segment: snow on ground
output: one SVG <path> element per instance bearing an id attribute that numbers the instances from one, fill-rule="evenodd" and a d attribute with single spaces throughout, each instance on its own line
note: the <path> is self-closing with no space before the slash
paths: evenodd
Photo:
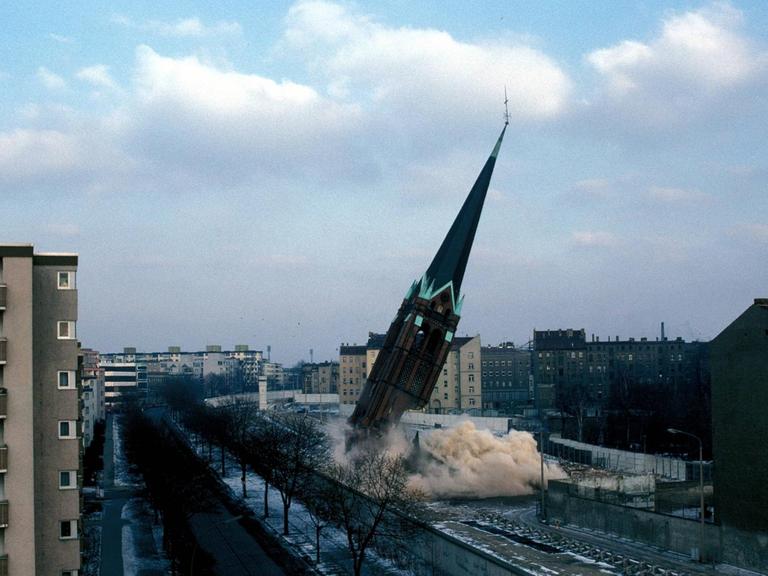
<path id="1" fill-rule="evenodd" d="M 264 502 L 264 480 L 252 471 L 246 474 L 246 487 L 247 497 L 243 500 L 240 468 L 228 459 L 225 476 L 221 478 L 236 497 L 244 501 L 264 525 L 282 538 L 297 555 L 314 560 L 316 555 L 315 540 L 315 527 L 308 512 L 299 500 L 294 500 L 289 511 L 289 536 L 283 536 L 283 507 L 279 492 L 271 486 L 269 490 L 269 518 L 263 518 Z M 338 576 L 352 573 L 350 554 L 348 550 L 346 536 L 342 530 L 326 525 L 321 532 L 321 563 L 314 567 L 319 573 L 328 576 Z M 402 576 L 410 573 L 394 566 L 391 562 L 376 555 L 374 551 L 370 550 L 365 554 L 364 575 Z M 215 455 L 211 467 L 219 473 L 218 459 Z M 207 457 L 207 451 L 198 448 L 197 453 L 202 458 Z"/>
<path id="2" fill-rule="evenodd" d="M 141 482 L 131 470 L 124 453 L 122 434 L 122 422 L 120 416 L 116 416 L 112 419 L 113 427 L 113 447 L 114 485 L 118 487 L 135 487 Z"/>
<path id="3" fill-rule="evenodd" d="M 81 576 L 99 576 L 101 567 L 101 550 L 102 528 L 100 522 L 102 513 L 100 510 L 83 516 L 83 562 L 80 569 Z"/>
<path id="4" fill-rule="evenodd" d="M 164 553 L 162 546 L 162 528 L 155 525 L 153 513 L 147 501 L 137 497 L 129 500 L 123 508 L 121 517 L 126 523 L 122 529 L 122 547 L 124 576 L 145 576 L 166 574 L 170 567 L 170 563 Z"/>

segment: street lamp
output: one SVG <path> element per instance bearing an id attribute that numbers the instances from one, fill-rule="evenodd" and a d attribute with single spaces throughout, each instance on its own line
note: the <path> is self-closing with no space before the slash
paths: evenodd
<path id="1" fill-rule="evenodd" d="M 704 536 L 704 525 L 705 519 L 704 498 L 703 475 L 703 444 L 701 439 L 697 436 L 691 433 L 673 428 L 668 428 L 667 431 L 671 434 L 678 434 L 691 437 L 698 441 L 699 445 L 699 467 L 700 509 L 700 543 L 699 560 L 703 562 Z"/>

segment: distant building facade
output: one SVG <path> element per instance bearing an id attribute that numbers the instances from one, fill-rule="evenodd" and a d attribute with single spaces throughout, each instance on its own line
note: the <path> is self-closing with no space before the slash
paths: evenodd
<path id="1" fill-rule="evenodd" d="M 424 409 L 430 412 L 442 414 L 481 410 L 482 406 L 483 383 L 480 336 L 473 337 L 454 337 L 445 364 L 432 392 L 429 403 Z M 340 348 L 340 363 L 339 385 L 340 403 L 355 405 L 384 344 L 385 334 L 370 332 L 366 345 L 353 345 L 343 344 Z"/>
<path id="2" fill-rule="evenodd" d="M 697 378 L 703 343 L 685 341 L 681 338 L 670 340 L 665 337 L 651 341 L 646 338 L 620 340 L 618 336 L 613 340 L 609 337 L 607 341 L 594 337 L 587 343 L 585 330 L 562 329 L 558 330 L 534 331 L 532 367 L 535 391 L 535 405 L 544 412 L 558 409 L 558 392 L 573 386 L 583 386 L 594 405 L 602 405 L 607 401 L 612 385 L 664 385 L 671 390 Z"/>
<path id="3" fill-rule="evenodd" d="M 369 332 L 367 343 L 363 345 L 356 345 L 343 344 L 339 347 L 340 352 L 339 393 L 341 404 L 355 405 L 359 399 L 361 393 L 380 351 L 384 345 L 385 334 Z"/>
<path id="4" fill-rule="evenodd" d="M 479 335 L 472 337 L 454 337 L 445 364 L 432 392 L 428 408 L 431 413 L 442 414 L 463 412 L 482 411 L 482 393 L 483 387 L 481 357 L 481 340 Z"/>
<path id="5" fill-rule="evenodd" d="M 329 361 L 320 363 L 307 363 L 302 366 L 302 389 L 304 393 L 313 394 L 337 394 L 339 383 L 339 363 Z"/>
<path id="6" fill-rule="evenodd" d="M 104 370 L 101 366 L 99 352 L 89 349 L 81 349 L 80 353 L 81 393 L 80 397 L 81 407 L 83 446 L 87 448 L 93 439 L 96 422 L 104 421 L 106 412 L 104 382 Z"/>
<path id="7" fill-rule="evenodd" d="M 356 404 L 366 380 L 367 345 L 356 345 L 342 344 L 339 349 L 340 354 L 339 367 L 339 398 L 341 404 Z"/>
<path id="8" fill-rule="evenodd" d="M 32 245 L 0 245 L 0 569 L 1 573 L 33 576 L 75 574 L 80 568 L 80 541 L 81 533 L 79 489 L 81 445 L 78 388 L 78 344 L 76 338 L 78 314 L 78 295 L 76 281 L 78 258 L 75 254 L 34 254 Z"/>
<path id="9" fill-rule="evenodd" d="M 283 388 L 285 383 L 284 369 L 280 364 L 265 360 L 262 351 L 250 349 L 248 345 L 239 344 L 232 350 L 223 350 L 220 345 L 208 345 L 204 351 L 184 352 L 177 346 L 170 346 L 166 352 L 137 352 L 135 348 L 125 348 L 122 353 L 101 354 L 101 363 L 104 368 L 108 395 L 107 406 L 112 409 L 129 394 L 152 402 L 158 399 L 167 379 L 182 377 L 203 381 L 206 395 L 210 396 L 253 391 L 258 391 L 260 379 L 265 377 L 270 390 Z M 126 378 L 135 372 L 135 379 Z"/>
<path id="10" fill-rule="evenodd" d="M 481 350 L 482 382 L 482 403 L 484 409 L 496 410 L 505 414 L 513 414 L 518 412 L 524 407 L 529 407 L 533 400 L 533 391 L 531 370 L 532 358 L 532 352 L 528 349 L 517 349 L 512 342 L 506 342 L 496 346 L 484 346 Z"/>

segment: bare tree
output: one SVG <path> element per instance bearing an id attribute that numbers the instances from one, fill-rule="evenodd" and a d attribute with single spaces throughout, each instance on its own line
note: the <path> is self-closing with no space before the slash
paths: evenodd
<path id="1" fill-rule="evenodd" d="M 253 438 L 252 431 L 255 425 L 258 414 L 258 404 L 235 397 L 217 408 L 222 420 L 216 424 L 223 432 L 223 441 L 229 451 L 237 460 L 241 473 L 242 497 L 247 498 L 246 479 L 247 469 L 252 452 L 251 443 Z"/>
<path id="2" fill-rule="evenodd" d="M 306 484 L 300 495 L 300 497 L 307 511 L 315 532 L 316 559 L 316 563 L 320 564 L 321 546 L 320 548 L 322 530 L 329 524 L 333 523 L 334 514 L 333 497 L 333 488 L 329 479 L 319 474 L 314 474 Z"/>
<path id="3" fill-rule="evenodd" d="M 330 450 L 328 438 L 315 419 L 305 414 L 294 414 L 288 413 L 273 421 L 273 426 L 282 427 L 285 431 L 277 451 L 278 458 L 273 462 L 273 471 L 272 484 L 279 492 L 282 500 L 284 517 L 283 532 L 286 536 L 289 532 L 288 514 L 294 496 L 302 491 L 309 481 L 313 473 L 330 459 Z"/>
<path id="4" fill-rule="evenodd" d="M 555 404 L 561 414 L 561 419 L 567 414 L 575 417 L 577 428 L 577 441 L 583 442 L 583 435 L 585 419 L 590 408 L 594 407 L 595 403 L 595 397 L 591 388 L 581 379 L 570 382 L 559 382 L 556 389 Z M 565 433 L 564 427 L 563 425 L 563 433 Z"/>
<path id="5" fill-rule="evenodd" d="M 261 412 L 251 429 L 248 456 L 248 461 L 251 467 L 264 481 L 264 518 L 269 517 L 269 488 L 273 483 L 277 464 L 282 456 L 281 447 L 288 432 L 284 427 L 275 425 L 274 421 Z"/>
<path id="6" fill-rule="evenodd" d="M 396 509 L 402 509 L 415 500 L 415 495 L 407 489 L 407 480 L 408 476 L 403 457 L 392 455 L 386 452 L 373 451 L 364 454 L 348 464 L 338 464 L 331 466 L 329 473 L 333 490 L 330 496 L 335 521 L 344 531 L 347 537 L 348 548 L 352 557 L 354 574 L 360 576 L 366 553 L 377 537 L 386 536 L 385 531 L 389 514 Z"/>

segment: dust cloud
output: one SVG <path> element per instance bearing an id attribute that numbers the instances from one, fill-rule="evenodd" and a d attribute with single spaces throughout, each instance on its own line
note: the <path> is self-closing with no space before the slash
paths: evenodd
<path id="1" fill-rule="evenodd" d="M 421 458 L 420 472 L 412 476 L 411 485 L 431 497 L 456 497 L 479 498 L 530 494 L 540 483 L 540 457 L 534 438 L 530 433 L 512 430 L 503 437 L 494 436 L 489 430 L 478 430 L 472 421 L 466 421 L 450 429 L 433 431 L 421 441 L 421 448 L 426 454 Z M 556 465 L 545 463 L 545 481 L 564 477 L 565 473 Z"/>

